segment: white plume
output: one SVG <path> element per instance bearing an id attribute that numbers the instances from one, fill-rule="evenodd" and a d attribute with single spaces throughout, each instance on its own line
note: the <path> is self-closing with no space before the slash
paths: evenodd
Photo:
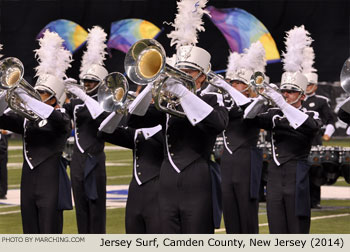
<path id="1" fill-rule="evenodd" d="M 35 50 L 34 51 L 39 64 L 35 69 L 37 71 L 36 76 L 39 76 L 43 74 L 50 74 L 55 76 L 60 79 L 63 79 L 63 77 L 66 77 L 65 71 L 71 66 L 70 64 L 72 61 L 72 57 L 71 53 L 67 50 L 62 45 L 64 41 L 57 33 L 46 30 L 43 37 L 39 39 L 40 48 Z"/>
<path id="2" fill-rule="evenodd" d="M 249 48 L 244 49 L 244 52 L 242 56 L 241 64 L 241 68 L 243 68 L 248 69 L 254 71 L 260 71 L 265 72 L 266 61 L 265 58 L 265 50 L 263 46 L 260 41 L 251 44 Z"/>
<path id="3" fill-rule="evenodd" d="M 233 73 L 232 74 L 236 72 L 240 67 L 241 59 L 241 54 L 240 54 L 236 52 L 231 52 L 228 59 L 227 71 L 225 72 L 229 73 Z"/>
<path id="4" fill-rule="evenodd" d="M 1 43 L 0 46 L 0 52 L 2 49 L 3 45 Z M 0 58 L 4 57 L 2 56 L 4 55 L 0 54 Z"/>
<path id="5" fill-rule="evenodd" d="M 98 26 L 95 26 L 91 29 L 89 29 L 89 33 L 87 39 L 87 50 L 85 51 L 83 56 L 81 65 L 80 70 L 81 75 L 87 71 L 93 63 L 94 64 L 100 65 L 102 66 L 104 65 L 103 61 L 106 59 L 105 56 L 107 53 L 105 50 L 107 46 L 106 43 L 107 35 L 102 28 Z"/>
<path id="6" fill-rule="evenodd" d="M 305 47 L 307 47 L 311 45 L 312 40 L 308 31 L 306 31 L 303 25 L 299 27 L 295 27 L 288 32 L 285 38 L 286 52 L 283 52 L 282 56 L 283 56 L 282 62 L 284 63 L 283 69 L 287 72 L 296 72 L 302 70 L 302 65 L 304 57 L 303 52 Z"/>
<path id="7" fill-rule="evenodd" d="M 312 47 L 305 47 L 303 52 L 304 58 L 302 65 L 303 71 L 302 69 L 302 73 L 306 73 L 305 74 L 314 72 L 318 71 L 313 67 L 315 56 L 314 51 Z"/>
<path id="8" fill-rule="evenodd" d="M 177 50 L 180 46 L 187 45 L 194 45 L 198 42 L 197 37 L 197 31 L 205 31 L 203 24 L 202 18 L 203 14 L 209 15 L 208 11 L 204 10 L 207 0 L 180 0 L 177 4 L 178 13 L 172 25 L 175 29 L 167 35 L 171 40 L 171 46 L 175 45 Z"/>

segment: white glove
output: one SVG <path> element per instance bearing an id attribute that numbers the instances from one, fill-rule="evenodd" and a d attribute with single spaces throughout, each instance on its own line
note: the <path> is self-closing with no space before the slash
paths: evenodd
<path id="1" fill-rule="evenodd" d="M 166 85 L 164 89 L 164 90 L 169 92 L 179 98 L 185 97 L 184 96 L 188 93 L 190 93 L 190 91 L 183 85 L 178 81 L 172 79 L 172 80 L 167 81 Z"/>
<path id="2" fill-rule="evenodd" d="M 265 94 L 278 106 L 282 109 L 282 107 L 285 107 L 287 103 L 288 104 L 282 94 L 273 89 L 268 86 L 267 85 L 264 91 L 264 95 Z"/>
<path id="3" fill-rule="evenodd" d="M 64 81 L 65 84 L 73 84 L 77 85 L 78 83 L 76 79 L 72 78 L 66 78 Z"/>
<path id="4" fill-rule="evenodd" d="M 169 85 L 164 89 L 167 91 L 175 95 L 180 99 L 180 103 L 187 117 L 193 126 L 194 126 L 201 121 L 210 114 L 213 110 L 213 108 L 201 99 L 196 95 L 191 92 L 185 87 L 181 84 L 174 83 L 174 84 Z"/>
<path id="5" fill-rule="evenodd" d="M 266 87 L 264 93 L 274 101 L 276 105 L 280 108 L 293 128 L 296 129 L 306 121 L 308 117 L 308 115 L 307 115 L 298 109 L 287 103 L 282 94 L 281 94 L 272 88 L 268 87 Z"/>
<path id="6" fill-rule="evenodd" d="M 25 91 L 21 89 L 17 89 L 15 92 L 17 93 L 25 105 L 27 107 L 31 110 L 42 119 L 47 119 L 51 114 L 54 110 L 54 107 L 53 107 L 38 100 L 28 95 Z"/>
<path id="7" fill-rule="evenodd" d="M 244 114 L 244 118 L 249 118 L 247 119 L 255 118 L 257 114 L 261 111 L 261 109 L 263 106 L 266 100 L 263 96 L 262 97 L 261 95 L 256 98 L 253 98 L 253 102 L 245 109 Z"/>
<path id="8" fill-rule="evenodd" d="M 231 85 L 221 78 L 216 77 L 214 78 L 213 78 L 211 82 L 213 83 L 213 85 L 218 87 L 224 90 L 229 93 L 229 94 L 237 105 L 237 106 L 241 106 L 250 102 L 250 99 L 233 87 Z"/>
<path id="9" fill-rule="evenodd" d="M 80 88 L 76 86 L 70 85 L 69 85 L 65 88 L 67 88 L 67 91 L 73 94 L 83 101 L 84 103 L 88 96 L 81 88 Z"/>
<path id="10" fill-rule="evenodd" d="M 218 88 L 209 83 L 207 87 L 201 91 L 201 95 L 204 95 L 210 93 L 219 91 L 218 90 Z"/>
<path id="11" fill-rule="evenodd" d="M 129 106 L 128 109 L 130 114 L 141 116 L 145 115 L 150 104 L 152 100 L 152 94 L 151 92 L 152 88 L 152 84 L 148 84 Z"/>
<path id="12" fill-rule="evenodd" d="M 6 101 L 6 96 L 7 92 L 6 91 L 2 91 L 0 95 L 0 117 L 4 112 L 5 110 L 8 105 L 8 103 Z"/>

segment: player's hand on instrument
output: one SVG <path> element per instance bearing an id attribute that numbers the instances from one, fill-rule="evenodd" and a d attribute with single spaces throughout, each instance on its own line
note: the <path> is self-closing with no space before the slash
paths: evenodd
<path id="1" fill-rule="evenodd" d="M 178 81 L 174 80 L 169 80 L 171 81 L 167 81 L 166 86 L 164 90 L 167 91 L 176 96 L 179 98 L 181 98 L 185 96 L 188 92 L 190 92 L 187 88 Z"/>
<path id="2" fill-rule="evenodd" d="M 73 94 L 83 101 L 84 103 L 85 101 L 88 96 L 82 89 L 76 86 L 68 86 L 67 89 L 67 91 Z"/>

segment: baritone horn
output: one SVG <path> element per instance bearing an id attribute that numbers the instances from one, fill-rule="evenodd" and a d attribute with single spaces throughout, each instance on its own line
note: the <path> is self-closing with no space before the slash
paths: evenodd
<path id="1" fill-rule="evenodd" d="M 180 104 L 179 99 L 164 90 L 165 86 L 175 82 L 180 83 L 192 92 L 195 92 L 195 83 L 192 77 L 186 73 L 166 63 L 166 55 L 164 49 L 160 43 L 153 39 L 143 39 L 134 43 L 127 53 L 124 62 L 125 70 L 128 77 L 134 82 L 140 85 L 146 85 L 152 82 L 152 94 L 155 106 L 159 110 L 180 117 L 185 117 L 185 113 L 176 109 L 176 107 Z"/>
<path id="2" fill-rule="evenodd" d="M 24 72 L 24 67 L 22 63 L 19 59 L 13 57 L 9 57 L 0 61 L 0 89 L 6 91 L 6 100 L 9 107 L 17 113 L 26 118 L 30 120 L 36 120 L 40 117 L 31 110 L 27 108 L 25 102 L 23 102 L 19 95 L 15 92 L 18 87 L 23 90 L 30 96 L 37 100 L 41 101 L 40 94 L 23 78 Z"/>
<path id="3" fill-rule="evenodd" d="M 127 113 L 127 107 L 135 97 L 129 93 L 129 85 L 127 80 L 125 76 L 118 72 L 112 72 L 106 76 L 98 90 L 98 96 L 97 96 L 99 104 L 103 109 L 105 111 L 110 112 L 115 111 L 123 114 Z"/>

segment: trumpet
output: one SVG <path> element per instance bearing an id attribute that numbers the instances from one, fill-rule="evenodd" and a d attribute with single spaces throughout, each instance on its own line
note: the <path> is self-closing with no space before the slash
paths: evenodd
<path id="1" fill-rule="evenodd" d="M 217 87 L 213 81 L 212 81 L 214 78 L 218 78 L 223 80 L 229 84 L 229 85 L 231 84 L 227 82 L 224 78 L 224 77 L 219 74 L 218 74 L 213 71 L 209 71 L 207 75 L 208 79 L 208 83 L 217 88 L 220 90 L 222 90 L 222 88 L 218 86 Z"/>
<path id="2" fill-rule="evenodd" d="M 13 57 L 9 57 L 0 61 L 0 89 L 6 91 L 6 100 L 9 107 L 17 113 L 26 118 L 30 120 L 38 120 L 40 117 L 31 110 L 27 108 L 25 103 L 15 91 L 18 87 L 23 90 L 30 96 L 40 101 L 41 101 L 40 94 L 23 78 L 24 72 L 24 68 L 22 62 L 18 59 Z"/>
<path id="3" fill-rule="evenodd" d="M 277 86 L 274 87 L 266 82 L 265 81 L 266 77 L 265 77 L 264 73 L 260 72 L 261 71 L 256 71 L 251 77 L 250 81 L 250 85 L 252 86 L 257 94 L 262 96 L 268 100 L 270 100 L 270 98 L 266 95 L 264 94 L 264 90 L 268 87 L 278 91 Z"/>
<path id="4" fill-rule="evenodd" d="M 180 104 L 179 99 L 164 90 L 164 86 L 173 84 L 174 79 L 182 84 L 192 92 L 195 93 L 195 83 L 193 78 L 186 73 L 166 63 L 166 55 L 164 49 L 160 43 L 153 39 L 143 39 L 134 43 L 127 53 L 125 58 L 124 65 L 127 76 L 134 82 L 140 85 L 146 85 L 152 82 L 152 94 L 155 106 L 159 110 L 180 117 L 185 117 L 185 113 L 176 109 L 179 104 Z"/>
<path id="5" fill-rule="evenodd" d="M 127 80 L 124 75 L 118 72 L 112 72 L 106 76 L 98 90 L 97 96 L 99 104 L 103 109 L 104 111 L 109 112 L 116 111 L 117 113 L 126 114 L 128 106 L 136 97 L 129 93 L 129 85 Z"/>

